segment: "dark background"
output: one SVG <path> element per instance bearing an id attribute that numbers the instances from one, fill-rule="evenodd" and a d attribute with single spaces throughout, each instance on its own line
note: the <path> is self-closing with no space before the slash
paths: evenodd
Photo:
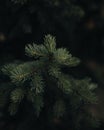
<path id="1" fill-rule="evenodd" d="M 93 80 L 98 83 L 100 87 L 97 92 L 98 95 L 101 100 L 99 107 L 92 106 L 93 110 L 95 110 L 95 117 L 97 114 L 103 123 L 104 119 L 104 114 L 102 114 L 103 108 L 103 97 L 101 99 L 101 93 L 103 96 L 104 77 L 104 0 L 50 0 L 52 1 L 46 0 L 26 0 L 28 1 L 22 0 L 8 0 L 0 0 L 0 66 L 9 62 L 20 59 L 21 60 L 28 60 L 24 53 L 24 48 L 26 44 L 34 42 L 41 44 L 43 40 L 44 35 L 49 34 L 56 36 L 57 42 L 57 46 L 62 46 L 68 48 L 73 55 L 79 57 L 81 60 L 81 64 L 76 70 L 77 74 L 74 74 L 80 77 L 85 77 L 85 75 L 91 76 Z M 15 123 L 9 119 L 3 119 L 5 120 L 0 122 L 1 130 L 8 129 L 12 130 Z"/>

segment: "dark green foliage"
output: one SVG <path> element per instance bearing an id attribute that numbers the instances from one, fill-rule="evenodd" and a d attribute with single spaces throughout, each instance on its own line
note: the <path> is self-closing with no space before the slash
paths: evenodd
<path id="1" fill-rule="evenodd" d="M 29 0 L 10 0 L 16 4 L 18 3 L 23 4 L 27 2 Z"/>
<path id="2" fill-rule="evenodd" d="M 30 36 L 31 38 L 30 40 L 34 39 L 34 38 L 47 33 L 51 33 L 55 35 L 60 36 L 61 41 L 65 41 L 65 39 L 68 41 L 72 41 L 73 37 L 73 34 L 75 37 L 75 28 L 80 20 L 84 15 L 84 10 L 79 6 L 72 1 L 68 0 L 60 1 L 62 0 L 50 0 L 52 1 L 46 0 L 11 0 L 8 2 L 10 6 L 10 18 L 11 18 L 13 14 L 14 18 L 15 20 L 16 18 L 15 25 L 13 24 L 15 23 L 11 23 L 11 19 L 7 25 L 9 25 L 7 26 L 13 25 L 12 28 L 8 27 L 10 28 L 10 32 L 8 36 L 10 39 L 13 38 L 24 38 L 24 36 L 26 36 L 25 39 L 29 39 Z M 65 38 L 64 40 L 61 36 L 65 36 Z M 32 36 L 36 35 L 35 36 L 35 37 Z M 65 33 L 62 33 L 63 32 Z"/>
<path id="3" fill-rule="evenodd" d="M 79 120 L 79 124 L 87 117 L 83 116 L 80 112 L 81 110 L 85 112 L 84 108 L 86 104 L 96 103 L 97 101 L 96 97 L 93 91 L 95 90 L 96 86 L 95 84 L 91 83 L 90 79 L 76 79 L 70 75 L 64 73 L 62 68 L 70 67 L 74 67 L 78 65 L 80 62 L 78 58 L 72 56 L 68 50 L 64 48 L 56 48 L 56 41 L 54 37 L 50 35 L 46 35 L 44 39 L 44 43 L 40 45 L 36 44 L 30 44 L 25 47 L 25 51 L 28 56 L 34 60 L 32 61 L 19 63 L 10 64 L 6 65 L 2 68 L 2 72 L 10 78 L 12 86 L 13 86 L 11 92 L 10 90 L 9 92 L 7 88 L 5 88 L 10 100 L 9 110 L 11 115 L 15 114 L 18 110 L 20 104 L 21 104 L 26 100 L 28 105 L 28 101 L 32 103 L 34 108 L 34 113 L 39 117 L 44 110 L 48 110 L 46 114 L 50 111 L 50 115 L 52 115 L 52 117 L 60 119 L 60 116 L 63 120 L 65 118 L 69 118 L 68 122 L 73 123 L 75 119 L 76 120 Z M 0 100 L 4 100 L 3 96 Z M 73 129 L 77 129 L 76 125 Z M 74 120 L 71 120 L 71 118 L 74 119 Z M 80 113 L 79 115 L 76 113 Z M 77 121 L 76 122 L 77 125 Z"/>

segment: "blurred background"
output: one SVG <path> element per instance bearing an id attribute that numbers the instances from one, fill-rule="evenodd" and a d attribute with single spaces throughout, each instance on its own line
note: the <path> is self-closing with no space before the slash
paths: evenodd
<path id="1" fill-rule="evenodd" d="M 99 101 L 99 105 L 93 105 L 89 107 L 89 111 L 95 116 L 101 120 L 101 124 L 100 128 L 104 128 L 103 126 L 104 122 L 104 83 L 104 0 L 0 0 L 0 66 L 9 62 L 16 60 L 28 60 L 24 53 L 24 48 L 26 44 L 31 43 L 37 41 L 41 44 L 43 40 L 44 35 L 51 34 L 55 36 L 57 41 L 57 45 L 60 47 L 65 47 L 75 56 L 81 58 L 81 65 L 76 68 L 74 72 L 76 77 L 81 77 L 90 76 L 99 86 L 96 92 L 98 96 Z M 1 119 L 0 124 L 0 130 L 14 130 L 15 126 L 15 119 L 3 118 L 2 111 L 0 114 Z M 2 82 L 2 75 L 0 78 L 0 82 Z"/>

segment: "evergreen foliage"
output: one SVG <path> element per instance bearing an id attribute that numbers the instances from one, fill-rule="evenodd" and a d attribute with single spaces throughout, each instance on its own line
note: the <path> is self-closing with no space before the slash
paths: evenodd
<path id="1" fill-rule="evenodd" d="M 63 40 L 63 42 L 64 42 L 66 38 L 68 42 L 73 40 L 73 34 L 75 37 L 75 29 L 78 23 L 84 15 L 84 11 L 75 1 L 71 0 L 63 0 L 65 1 L 57 0 L 50 0 L 52 1 L 46 0 L 10 0 L 9 5 L 10 3 L 11 15 L 12 13 L 17 20 L 15 24 L 10 31 L 10 33 L 8 37 L 13 38 L 22 38 L 26 35 L 25 39 L 29 40 L 28 39 L 31 35 L 33 40 L 34 38 L 34 33 L 36 37 L 37 37 L 44 34 L 49 33 L 56 35 L 60 37 L 61 41 Z M 64 40 L 61 36 L 64 36 L 65 38 Z M 60 32 L 64 32 L 64 34 L 62 33 Z"/>
<path id="2" fill-rule="evenodd" d="M 23 4 L 29 0 L 10 0 L 13 2 L 16 4 L 16 3 L 20 3 Z"/>
<path id="3" fill-rule="evenodd" d="M 9 101 L 10 103 L 9 104 L 9 108 L 8 108 L 11 115 L 13 115 L 17 112 L 20 105 L 21 104 L 25 101 L 30 102 L 33 104 L 34 109 L 34 113 L 39 117 L 44 111 L 45 110 L 49 110 L 46 112 L 51 114 L 51 118 L 55 118 L 62 119 L 68 118 L 67 122 L 71 125 L 72 124 L 76 124 L 71 128 L 77 130 L 78 129 L 77 125 L 81 125 L 82 122 L 85 121 L 85 124 L 89 122 L 86 121 L 88 117 L 83 113 L 88 113 L 84 109 L 84 107 L 88 104 L 90 104 L 97 103 L 97 99 L 94 93 L 95 88 L 97 87 L 96 84 L 91 83 L 91 80 L 87 78 L 85 79 L 75 79 L 72 75 L 64 73 L 63 69 L 67 67 L 73 67 L 77 66 L 80 62 L 81 61 L 77 58 L 72 56 L 68 50 L 64 48 L 57 48 L 56 46 L 56 42 L 55 37 L 54 37 L 50 35 L 46 35 L 44 39 L 44 43 L 40 45 L 41 44 L 35 44 L 35 43 L 27 45 L 25 48 L 26 55 L 28 55 L 31 59 L 31 61 L 11 64 L 6 65 L 2 68 L 2 72 L 11 80 L 10 87 L 8 86 L 9 87 L 0 88 L 0 100 L 4 102 L 4 93 L 2 96 L 2 90 L 5 89 L 6 91 L 6 96 L 8 95 L 8 97 L 7 105 Z M 91 116 L 91 120 L 92 122 L 92 118 Z"/>

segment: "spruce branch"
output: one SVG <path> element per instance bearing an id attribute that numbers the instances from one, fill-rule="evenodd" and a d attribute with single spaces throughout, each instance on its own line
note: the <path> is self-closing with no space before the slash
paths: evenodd
<path id="1" fill-rule="evenodd" d="M 58 78 L 60 76 L 61 72 L 61 69 L 60 68 L 57 64 L 53 63 L 55 64 L 50 64 L 49 67 L 49 71 L 48 71 L 50 76 L 52 76 L 56 78 Z"/>
<path id="2" fill-rule="evenodd" d="M 9 76 L 11 73 L 11 71 L 15 69 L 18 65 L 19 64 L 7 64 L 9 65 L 4 65 L 2 69 L 1 69 L 4 74 Z"/>
<path id="3" fill-rule="evenodd" d="M 48 52 L 50 53 L 54 53 L 56 50 L 56 41 L 55 37 L 54 37 L 49 34 L 50 35 L 46 35 L 44 39 L 44 45 Z"/>
<path id="4" fill-rule="evenodd" d="M 33 104 L 35 114 L 39 117 L 41 113 L 41 111 L 48 110 L 51 106 L 53 115 L 59 118 L 65 115 L 65 116 L 72 115 L 74 110 L 78 111 L 79 110 L 86 104 L 98 103 L 97 102 L 97 98 L 94 92 L 97 86 L 96 84 L 92 83 L 90 79 L 86 78 L 87 79 L 75 79 L 73 76 L 62 71 L 62 67 L 74 67 L 78 65 L 80 61 L 78 58 L 72 56 L 68 50 L 64 48 L 56 48 L 56 41 L 54 37 L 50 35 L 46 35 L 44 39 L 44 43 L 40 45 L 34 44 L 32 45 L 30 44 L 25 47 L 26 54 L 31 57 L 35 57 L 33 61 L 26 62 L 22 62 L 17 64 L 11 64 L 7 65 L 2 68 L 2 72 L 10 78 L 12 82 L 11 83 L 12 89 L 9 90 L 6 86 L 5 89 L 7 90 L 7 94 L 10 98 L 9 101 L 10 99 L 9 111 L 11 115 L 15 114 L 18 110 L 19 106 L 24 100 Z M 4 103 L 5 101 L 5 95 L 4 98 L 0 92 L 0 94 L 1 99 Z M 69 111 L 68 112 L 69 107 L 73 109 Z M 82 116 L 81 118 L 81 119 L 83 120 Z M 52 104 L 49 103 L 51 102 Z M 49 107 L 47 108 L 44 107 Z M 71 114 L 69 113 L 72 112 Z"/>
<path id="5" fill-rule="evenodd" d="M 8 110 L 11 116 L 15 115 L 17 113 L 19 105 L 18 103 L 10 103 Z"/>
<path id="6" fill-rule="evenodd" d="M 20 88 L 16 88 L 16 89 L 12 91 L 10 97 L 12 102 L 15 103 L 20 103 L 24 97 L 25 93 L 25 91 L 24 90 Z"/>
<path id="7" fill-rule="evenodd" d="M 43 84 L 44 86 L 43 79 L 41 76 L 42 75 L 36 74 L 35 74 L 32 80 L 31 85 L 31 90 L 33 90 L 34 91 L 36 95 L 40 93 L 43 93 L 44 89 L 43 91 Z"/>
<path id="8" fill-rule="evenodd" d="M 43 57 L 47 55 L 47 51 L 45 47 L 43 46 L 45 45 L 40 45 L 34 44 L 32 45 L 30 44 L 25 47 L 25 51 L 28 56 L 38 58 L 39 57 Z"/>
<path id="9" fill-rule="evenodd" d="M 58 86 L 64 93 L 69 94 L 73 91 L 72 88 L 73 87 L 71 82 L 68 76 L 63 74 L 63 76 L 62 74 L 59 78 L 58 76 Z"/>

